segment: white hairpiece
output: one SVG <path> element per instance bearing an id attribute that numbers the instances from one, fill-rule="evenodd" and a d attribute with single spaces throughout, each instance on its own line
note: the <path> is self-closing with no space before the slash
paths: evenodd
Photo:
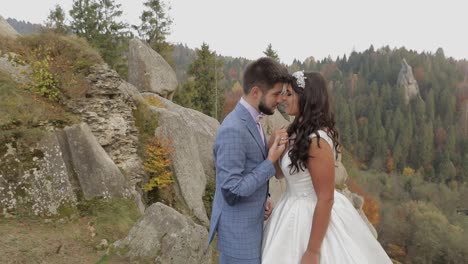
<path id="1" fill-rule="evenodd" d="M 304 76 L 304 71 L 297 71 L 292 74 L 292 76 L 296 78 L 296 81 L 298 86 L 303 89 L 305 88 L 305 79 L 307 79 L 308 78 Z"/>

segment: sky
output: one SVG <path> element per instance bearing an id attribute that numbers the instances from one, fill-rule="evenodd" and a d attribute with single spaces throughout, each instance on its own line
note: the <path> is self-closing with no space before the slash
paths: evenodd
<path id="1" fill-rule="evenodd" d="M 445 55 L 459 59 L 468 59 L 468 37 L 467 30 L 468 1 L 454 0 L 437 1 L 433 0 L 320 0 L 248 0 L 165 0 L 171 7 L 169 14 L 174 20 L 168 40 L 173 43 L 183 43 L 192 48 L 199 48 L 204 41 L 219 55 L 254 59 L 263 56 L 263 52 L 270 42 L 277 52 L 282 62 L 290 64 L 294 58 L 302 61 L 311 56 L 317 59 L 322 59 L 330 56 L 334 59 L 338 56 L 348 55 L 353 51 L 363 51 L 373 45 L 375 49 L 388 45 L 392 48 L 404 47 L 420 52 L 424 51 L 434 53 L 439 47 L 443 48 Z M 0 15 L 6 18 L 10 17 L 35 23 L 45 22 L 49 12 L 56 4 L 60 4 L 66 11 L 70 10 L 73 0 L 0 0 Z M 139 17 L 143 9 L 143 0 L 114 0 L 122 6 L 124 20 L 131 24 L 139 24 Z"/>

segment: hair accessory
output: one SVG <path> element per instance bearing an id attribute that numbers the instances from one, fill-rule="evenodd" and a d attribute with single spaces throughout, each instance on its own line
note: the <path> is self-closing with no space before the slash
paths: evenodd
<path id="1" fill-rule="evenodd" d="M 304 76 L 304 71 L 297 71 L 292 74 L 292 76 L 296 78 L 296 81 L 298 86 L 303 89 L 305 88 L 305 79 L 308 78 Z"/>

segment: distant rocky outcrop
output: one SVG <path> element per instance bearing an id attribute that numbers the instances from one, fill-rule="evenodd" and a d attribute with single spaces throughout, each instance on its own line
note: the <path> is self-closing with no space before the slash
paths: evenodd
<path id="1" fill-rule="evenodd" d="M 208 233 L 206 228 L 196 224 L 188 217 L 183 215 L 171 208 L 160 203 L 156 203 L 146 209 L 144 214 L 133 227 L 130 231 L 127 237 L 114 243 L 114 246 L 118 249 L 123 249 L 130 261 L 138 261 L 131 263 L 136 263 L 140 262 L 145 263 L 163 263 L 180 264 L 193 263 L 208 264 L 212 263 L 211 251 L 207 249 L 207 243 Z"/>
<path id="2" fill-rule="evenodd" d="M 38 33 L 39 33 L 45 28 L 40 24 L 35 24 L 30 22 L 19 20 L 12 18 L 7 18 L 6 20 L 11 26 L 13 28 L 20 34 L 23 35 Z"/>
<path id="3" fill-rule="evenodd" d="M 148 92 L 155 93 L 171 101 L 178 84 L 175 72 L 168 63 L 164 60 L 162 56 L 152 49 L 145 43 L 138 39 L 132 39 L 129 44 L 128 69 L 128 82 L 135 86 L 141 92 Z"/>
<path id="4" fill-rule="evenodd" d="M 19 35 L 7 21 L 1 16 L 0 17 L 0 37 L 4 37 L 15 38 Z"/>
<path id="5" fill-rule="evenodd" d="M 399 73 L 397 81 L 397 85 L 400 87 L 404 87 L 405 91 L 405 103 L 408 104 L 411 99 L 417 96 L 419 96 L 419 87 L 417 82 L 413 75 L 412 67 L 407 63 L 405 59 L 403 59 L 402 62 L 402 67 Z"/>

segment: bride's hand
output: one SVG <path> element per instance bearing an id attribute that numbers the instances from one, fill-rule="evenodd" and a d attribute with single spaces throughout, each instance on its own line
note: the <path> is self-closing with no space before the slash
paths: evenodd
<path id="1" fill-rule="evenodd" d="M 277 137 L 280 138 L 279 144 L 286 144 L 288 141 L 288 137 L 287 130 L 283 127 L 282 127 L 275 130 L 270 137 L 268 143 L 268 147 L 270 148 Z"/>
<path id="2" fill-rule="evenodd" d="M 320 262 L 320 255 L 318 252 L 306 251 L 303 256 L 301 262 L 301 264 L 319 264 Z"/>

